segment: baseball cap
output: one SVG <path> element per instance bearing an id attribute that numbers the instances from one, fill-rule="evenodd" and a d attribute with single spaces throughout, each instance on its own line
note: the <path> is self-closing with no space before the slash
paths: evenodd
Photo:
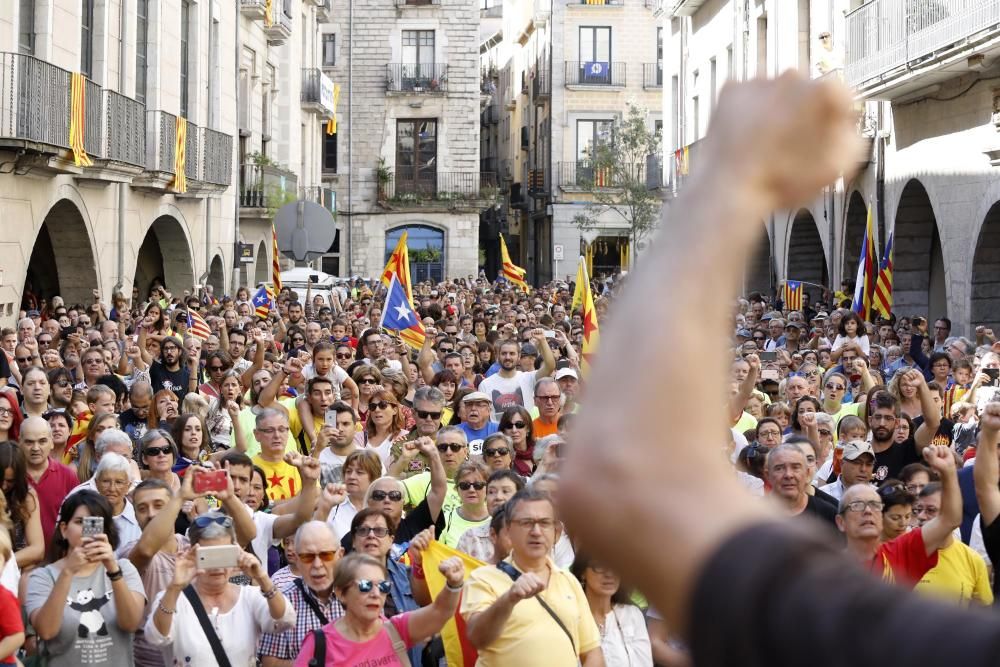
<path id="1" fill-rule="evenodd" d="M 33 310 L 29 310 L 26 314 L 26 317 L 31 318 L 35 318 L 40 317 L 40 314 L 38 310 L 37 310 L 31 309 Z"/>
<path id="2" fill-rule="evenodd" d="M 531 343 L 526 343 L 520 347 L 520 354 L 524 356 L 535 356 L 539 353 L 535 345 Z"/>
<path id="3" fill-rule="evenodd" d="M 794 328 L 803 329 L 803 326 L 798 322 L 794 321 L 790 321 L 785 324 L 785 329 L 789 328 L 794 327 Z"/>
<path id="4" fill-rule="evenodd" d="M 828 319 L 828 314 L 824 311 L 820 311 L 813 317 L 813 321 L 819 320 L 823 320 Z"/>
<path id="5" fill-rule="evenodd" d="M 863 455 L 868 454 L 874 459 L 875 455 L 874 451 L 870 443 L 862 440 L 853 440 L 846 443 L 843 447 L 843 459 L 853 461 L 859 458 Z"/>
<path id="6" fill-rule="evenodd" d="M 567 377 L 571 377 L 578 380 L 579 376 L 575 370 L 571 368 L 562 368 L 555 373 L 554 379 L 558 380 Z"/>
<path id="7" fill-rule="evenodd" d="M 748 339 L 752 337 L 752 334 L 749 329 L 741 328 L 736 331 L 736 337 Z"/>
<path id="8" fill-rule="evenodd" d="M 490 403 L 492 406 L 492 402 L 486 393 L 480 391 L 476 391 L 470 393 L 463 397 L 462 403 L 477 402 L 481 401 Z"/>

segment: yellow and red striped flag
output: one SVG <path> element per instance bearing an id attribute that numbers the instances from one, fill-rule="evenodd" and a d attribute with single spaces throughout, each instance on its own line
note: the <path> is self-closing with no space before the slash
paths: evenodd
<path id="1" fill-rule="evenodd" d="M 882 261 L 880 265 L 878 275 L 874 289 L 872 307 L 886 319 L 891 319 L 891 313 L 893 301 L 893 233 L 890 233 L 886 244 Z"/>
<path id="2" fill-rule="evenodd" d="M 796 311 L 801 310 L 803 303 L 803 295 L 804 287 L 802 281 L 785 280 L 783 299 L 785 310 L 790 311 Z"/>
<path id="3" fill-rule="evenodd" d="M 530 289 L 524 278 L 526 273 L 525 269 L 519 267 L 513 263 L 510 257 L 504 237 L 500 233 L 501 259 L 501 276 L 527 293 Z"/>
<path id="4" fill-rule="evenodd" d="M 189 309 L 187 312 L 187 333 L 203 341 L 207 339 L 211 333 L 211 328 L 198 312 Z"/>
<path id="5" fill-rule="evenodd" d="M 265 27 L 270 27 L 274 24 L 273 17 L 274 9 L 273 0 L 265 0 L 265 15 L 264 19 Z"/>
<path id="6" fill-rule="evenodd" d="M 600 339 L 599 328 L 592 292 L 587 271 L 585 258 L 580 256 L 576 281 L 576 290 L 574 294 L 574 303 L 576 302 L 578 293 L 582 308 L 583 334 L 582 357 L 580 367 L 583 374 L 589 373 L 591 359 L 597 348 Z"/>
<path id="7" fill-rule="evenodd" d="M 460 615 L 461 600 L 453 618 L 449 619 L 441 630 L 441 636 L 449 667 L 473 667 L 476 663 L 478 655 L 476 650 L 466 636 L 465 620 Z M 435 540 L 431 542 L 427 550 L 422 552 L 423 566 L 429 591 L 432 598 L 436 598 L 447 582 L 438 569 L 441 562 L 452 557 L 459 557 L 462 561 L 467 574 L 474 570 L 488 565 Z"/>
<path id="8" fill-rule="evenodd" d="M 176 193 L 183 193 L 187 192 L 186 178 L 186 151 L 187 119 L 181 116 L 176 117 L 174 169 L 174 179 L 170 187 Z"/>
<path id="9" fill-rule="evenodd" d="M 70 134 L 69 138 L 75 166 L 93 166 L 93 163 L 85 149 L 85 125 L 86 79 L 81 73 L 75 72 L 71 74 Z"/>
<path id="10" fill-rule="evenodd" d="M 405 295 L 412 311 L 417 312 L 413 302 L 409 266 L 407 239 L 409 234 L 404 230 L 381 275 L 381 283 L 389 289 L 394 275 Z M 425 335 L 422 323 L 418 323 L 416 327 L 399 330 L 398 335 L 407 345 L 414 349 L 421 349 L 425 340 Z"/>
<path id="11" fill-rule="evenodd" d="M 276 230 L 272 223 L 272 243 L 273 247 L 272 270 L 272 280 L 275 298 L 281 291 L 282 287 L 280 275 L 280 255 L 277 238 Z"/>

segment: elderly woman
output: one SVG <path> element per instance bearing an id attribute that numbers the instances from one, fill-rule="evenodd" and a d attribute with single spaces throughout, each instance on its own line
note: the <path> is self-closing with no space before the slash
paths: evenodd
<path id="1" fill-rule="evenodd" d="M 94 663 L 92 657 L 103 653 L 107 665 L 133 665 L 132 635 L 140 626 L 145 600 L 144 588 L 137 571 L 129 561 L 115 557 L 114 550 L 120 544 L 109 502 L 96 492 L 84 490 L 68 496 L 61 506 L 55 534 L 50 547 L 48 565 L 32 572 L 29 579 L 24 607 L 40 641 L 39 654 L 46 656 L 49 667 L 74 667 Z M 99 534 L 88 534 L 84 519 L 99 518 Z"/>
<path id="2" fill-rule="evenodd" d="M 540 439 L 535 444 L 533 454 L 533 459 L 535 466 L 533 476 L 551 473 L 557 473 L 561 459 L 561 449 L 565 442 L 562 436 L 558 435 L 551 435 Z"/>
<path id="3" fill-rule="evenodd" d="M 144 630 L 146 642 L 161 648 L 167 665 L 216 665 L 209 630 L 232 666 L 254 664 L 257 644 L 263 632 L 280 633 L 294 626 L 296 612 L 273 583 L 257 558 L 237 545 L 232 519 L 221 512 L 213 511 L 197 517 L 187 532 L 191 547 L 178 553 L 173 578 L 169 586 L 154 599 L 154 612 L 147 621 Z M 198 562 L 198 549 L 231 545 L 234 556 L 234 566 L 200 569 Z M 237 572 L 250 578 L 254 585 L 239 586 L 228 581 Z M 195 608 L 199 608 L 212 619 L 208 628 L 202 626 Z"/>
<path id="4" fill-rule="evenodd" d="M 132 486 L 130 461 L 117 453 L 109 452 L 101 457 L 94 479 L 97 490 L 108 502 L 112 509 L 113 520 L 117 530 L 120 542 L 116 551 L 117 556 L 126 553 L 124 548 L 140 538 L 142 532 L 135 515 L 131 502 L 127 496 Z"/>
<path id="5" fill-rule="evenodd" d="M 181 484 L 179 476 L 172 469 L 178 457 L 177 447 L 171 435 L 162 429 L 153 429 L 143 434 L 138 443 L 138 451 L 143 470 L 143 479 L 158 479 L 164 482 L 171 490 L 175 494 L 180 491 Z"/>
<path id="6" fill-rule="evenodd" d="M 489 525 L 490 516 L 486 501 L 486 485 L 491 471 L 481 461 L 469 460 L 459 465 L 455 477 L 455 487 L 461 499 L 461 505 L 445 512 L 445 528 L 439 536 L 439 541 L 452 548 L 456 547 L 461 536 L 469 529 Z"/>
<path id="7" fill-rule="evenodd" d="M 483 447 L 483 460 L 491 471 L 508 470 L 512 468 L 514 450 L 512 440 L 507 435 L 498 432 L 490 435 L 484 440 Z"/>
<path id="8" fill-rule="evenodd" d="M 464 568 L 458 558 L 450 558 L 440 564 L 439 569 L 447 584 L 429 606 L 393 615 L 388 621 L 384 620 L 383 609 L 393 586 L 384 562 L 367 554 L 351 554 L 338 563 L 334 577 L 334 590 L 345 611 L 344 616 L 323 627 L 323 635 L 326 646 L 326 667 L 359 664 L 372 656 L 380 656 L 380 665 L 387 667 L 414 663 L 394 647 L 400 642 L 408 649 L 420 644 L 439 632 L 446 622 L 454 616 L 464 581 Z M 295 667 L 307 667 L 314 658 L 316 648 L 314 634 L 309 634 L 295 663 Z"/>

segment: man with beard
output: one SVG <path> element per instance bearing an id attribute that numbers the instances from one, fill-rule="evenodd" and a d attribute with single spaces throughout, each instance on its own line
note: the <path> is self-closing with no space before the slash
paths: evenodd
<path id="1" fill-rule="evenodd" d="M 894 443 L 895 428 L 900 418 L 900 407 L 898 399 L 885 391 L 876 392 L 868 401 L 868 422 L 872 435 L 871 442 L 876 458 L 873 481 L 877 484 L 887 479 L 896 478 L 902 468 L 911 463 L 921 462 L 921 451 L 931 443 L 940 425 L 940 411 L 920 371 L 912 370 L 906 371 L 899 382 L 916 384 L 918 388 L 918 392 L 925 420 L 905 442 Z"/>
<path id="2" fill-rule="evenodd" d="M 336 414 L 335 424 L 325 424 L 319 431 L 316 444 L 313 449 L 311 455 L 319 460 L 321 467 L 321 487 L 333 483 L 338 484 L 343 482 L 343 465 L 349 455 L 359 448 L 355 437 L 358 435 L 356 414 L 351 406 L 341 401 L 336 401 L 327 410 Z"/>
<path id="3" fill-rule="evenodd" d="M 536 371 L 526 372 L 516 369 L 519 358 L 519 344 L 514 340 L 507 340 L 500 343 L 498 352 L 500 369 L 497 373 L 483 380 L 478 389 L 492 400 L 494 408 L 498 411 L 515 406 L 522 406 L 530 411 L 534 407 L 533 394 L 536 379 L 550 375 L 555 367 L 555 360 L 542 329 L 534 329 L 531 336 L 536 348 L 542 353 L 542 366 Z"/>
<path id="4" fill-rule="evenodd" d="M 192 374 L 191 368 L 183 365 L 182 361 L 183 343 L 175 336 L 168 336 L 162 339 L 160 350 L 160 359 L 152 359 L 146 350 L 147 331 L 145 322 L 139 326 L 139 347 L 144 362 L 150 365 L 150 375 L 154 395 L 163 388 L 174 392 L 181 402 L 188 391 L 194 391 L 197 387 L 197 366 Z"/>

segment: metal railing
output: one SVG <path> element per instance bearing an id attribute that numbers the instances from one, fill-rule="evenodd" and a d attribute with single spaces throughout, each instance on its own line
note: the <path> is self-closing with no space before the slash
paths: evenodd
<path id="1" fill-rule="evenodd" d="M 448 73 L 448 65 L 437 63 L 421 64 L 417 63 L 411 64 L 392 63 L 386 65 L 386 87 L 388 91 L 422 93 L 447 91 Z"/>
<path id="2" fill-rule="evenodd" d="M 532 81 L 532 95 L 534 100 L 541 100 L 547 98 L 551 95 L 551 75 L 549 70 L 544 67 L 536 67 L 534 77 Z"/>
<path id="3" fill-rule="evenodd" d="M 499 105 L 494 101 L 487 105 L 483 110 L 483 122 L 486 124 L 498 124 L 500 115 L 499 112 Z"/>
<path id="4" fill-rule="evenodd" d="M 241 164 L 239 185 L 240 195 L 240 206 L 248 208 L 265 208 L 267 204 L 264 184 L 263 165 L 251 163 Z"/>
<path id="5" fill-rule="evenodd" d="M 396 0 L 396 7 L 409 7 L 441 5 L 441 0 Z"/>
<path id="6" fill-rule="evenodd" d="M 572 162 L 559 162 L 560 172 L 559 185 L 564 188 L 587 190 L 615 187 L 620 184 L 623 176 L 630 179 L 645 180 L 646 164 L 634 164 L 629 171 L 624 174 L 616 174 L 611 167 L 596 167 L 591 160 L 581 160 Z"/>
<path id="7" fill-rule="evenodd" d="M 871 0 L 846 15 L 846 33 L 845 81 L 849 86 L 858 86 L 927 57 L 944 48 L 961 42 L 986 30 L 1000 31 L 1000 0 Z"/>
<path id="8" fill-rule="evenodd" d="M 303 68 L 301 84 L 301 104 L 310 106 L 318 111 L 333 116 L 332 99 L 324 101 L 323 88 L 324 82 L 330 87 L 331 95 L 333 84 L 320 68 Z"/>
<path id="9" fill-rule="evenodd" d="M 381 193 L 386 199 L 412 203 L 494 199 L 498 191 L 495 172 L 436 172 L 431 168 L 397 167 L 387 183 L 382 186 Z"/>
<path id="10" fill-rule="evenodd" d="M 498 169 L 498 159 L 495 157 L 484 157 L 480 159 L 480 173 L 496 173 Z"/>
<path id="11" fill-rule="evenodd" d="M 106 159 L 142 167 L 145 167 L 146 147 L 146 112 L 145 105 L 131 98 L 111 90 L 104 90 L 105 121 L 104 134 L 107 144 L 103 155 Z"/>
<path id="12" fill-rule="evenodd" d="M 299 189 L 299 198 L 308 201 L 314 202 L 319 204 L 333 213 L 336 213 L 336 191 L 328 187 L 322 186 L 301 186 Z"/>
<path id="13" fill-rule="evenodd" d="M 70 72 L 45 61 L 28 55 L 0 52 L 0 138 L 28 141 L 69 149 L 70 110 L 71 98 Z M 103 98 L 100 86 L 87 78 L 85 82 L 84 122 L 84 146 L 90 157 L 103 157 L 105 147 L 103 143 Z"/>
<path id="14" fill-rule="evenodd" d="M 202 166 L 202 175 L 200 180 L 211 184 L 229 186 L 232 181 L 233 147 L 233 136 L 207 128 L 201 128 Z"/>
<path id="15" fill-rule="evenodd" d="M 158 110 L 148 110 L 146 114 L 146 170 L 153 172 L 174 173 L 174 161 L 176 138 L 176 116 L 167 112 Z"/>
<path id="16" fill-rule="evenodd" d="M 643 87 L 647 89 L 657 89 L 662 88 L 663 82 L 663 72 L 662 63 L 644 63 L 643 68 Z"/>
<path id="17" fill-rule="evenodd" d="M 201 134 L 199 126 L 189 121 L 188 121 L 186 130 L 185 151 L 185 174 L 188 180 L 201 180 L 201 170 L 202 156 L 200 151 L 201 143 Z"/>
<path id="18" fill-rule="evenodd" d="M 565 61 L 565 77 L 567 85 L 581 85 L 611 87 L 622 87 L 626 85 L 626 62 L 612 62 L 590 61 L 586 62 L 574 61 Z"/>
<path id="19" fill-rule="evenodd" d="M 576 0 L 578 4 L 596 6 L 606 5 L 609 6 L 621 6 L 624 4 L 624 0 Z"/>

